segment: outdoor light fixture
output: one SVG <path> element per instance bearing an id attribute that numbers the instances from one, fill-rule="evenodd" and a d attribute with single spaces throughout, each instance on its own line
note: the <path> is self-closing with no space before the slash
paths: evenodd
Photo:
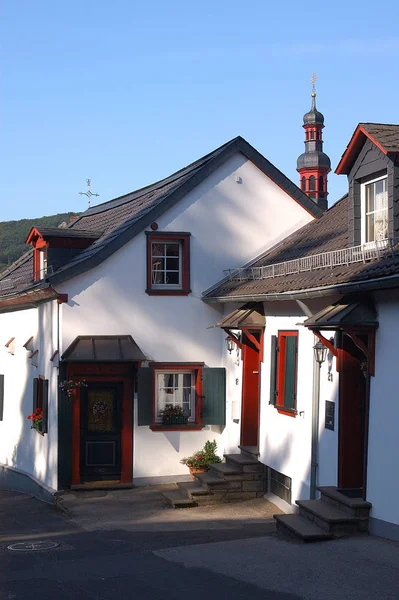
<path id="1" fill-rule="evenodd" d="M 228 335 L 225 339 L 227 349 L 229 352 L 230 355 L 234 349 L 236 345 L 232 338 L 229 336 Z"/>
<path id="2" fill-rule="evenodd" d="M 327 349 L 321 341 L 318 341 L 313 347 L 314 351 L 314 355 L 315 359 L 321 368 L 322 362 L 323 364 L 326 359 L 327 351 Z"/>

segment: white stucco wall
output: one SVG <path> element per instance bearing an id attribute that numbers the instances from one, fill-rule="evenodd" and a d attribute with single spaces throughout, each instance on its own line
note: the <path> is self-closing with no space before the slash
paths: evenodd
<path id="1" fill-rule="evenodd" d="M 68 304 L 63 305 L 62 350 L 66 349 L 77 335 L 131 334 L 147 357 L 158 362 L 205 362 L 209 367 L 232 365 L 228 373 L 227 388 L 227 413 L 228 425 L 221 436 L 219 427 L 208 428 L 200 432 L 153 432 L 147 427 L 138 427 L 135 412 L 134 447 L 134 478 L 186 474 L 188 469 L 179 462 L 182 457 L 202 447 L 206 439 L 217 439 L 219 452 L 236 450 L 239 439 L 239 424 L 232 422 L 233 399 L 241 399 L 237 392 L 241 389 L 241 365 L 234 365 L 235 356 L 229 357 L 224 344 L 225 333 L 217 329 L 208 329 L 220 319 L 223 307 L 203 304 L 201 293 L 223 277 L 223 269 L 242 265 L 312 219 L 309 214 L 241 154 L 237 154 L 158 220 L 159 232 L 172 231 L 190 232 L 191 274 L 191 294 L 187 297 L 171 297 L 149 296 L 145 293 L 146 283 L 146 237 L 144 231 L 99 266 L 57 288 L 61 292 L 68 293 Z M 157 450 L 157 461 L 153 460 L 154 446 Z"/>
<path id="2" fill-rule="evenodd" d="M 313 335 L 303 327 L 298 327 L 298 323 L 304 320 L 304 316 L 293 316 L 289 317 L 273 316 L 268 312 L 266 319 L 264 361 L 261 372 L 261 401 L 260 440 L 259 449 L 261 462 L 291 478 L 292 482 L 292 504 L 296 499 L 309 497 L 312 408 L 313 360 Z M 298 369 L 297 392 L 297 407 L 298 415 L 294 417 L 279 413 L 275 407 L 269 404 L 270 395 L 271 335 L 277 335 L 279 330 L 298 330 Z M 266 303 L 266 312 L 270 310 Z"/>
<path id="3" fill-rule="evenodd" d="M 33 309 L 0 315 L 0 371 L 4 376 L 4 408 L 3 421 L 0 421 L 0 463 L 25 471 L 52 488 L 57 489 L 57 416 L 56 395 L 58 370 L 49 359 L 56 348 L 57 314 L 57 303 L 51 302 L 37 309 Z M 48 433 L 43 436 L 31 428 L 27 416 L 33 412 L 33 379 L 40 375 L 44 376 L 49 382 Z M 32 348 L 39 351 L 37 361 L 29 359 L 31 351 L 24 348 L 24 344 L 33 336 Z M 4 345 L 14 336 L 14 354 L 9 353 Z"/>
<path id="4" fill-rule="evenodd" d="M 399 446 L 398 424 L 399 420 L 398 381 L 397 383 L 398 357 L 399 316 L 398 308 L 399 292 L 386 292 L 382 295 L 377 295 L 376 300 L 379 326 L 376 335 L 376 353 L 375 376 L 370 378 L 370 403 L 367 490 L 367 498 L 372 504 L 371 517 L 399 525 L 399 506 L 398 502 L 399 492 L 398 464 Z"/>

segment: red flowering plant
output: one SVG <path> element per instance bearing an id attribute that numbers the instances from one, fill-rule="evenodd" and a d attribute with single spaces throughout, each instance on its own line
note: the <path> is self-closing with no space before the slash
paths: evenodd
<path id="1" fill-rule="evenodd" d="M 59 388 L 65 393 L 68 399 L 74 396 L 74 392 L 77 388 L 86 387 L 87 387 L 87 384 L 85 380 L 81 381 L 67 380 L 65 380 L 59 384 Z"/>
<path id="2" fill-rule="evenodd" d="M 213 442 L 209 441 L 206 442 L 202 450 L 197 451 L 192 455 L 188 457 L 183 458 L 180 462 L 192 468 L 202 468 L 207 469 L 209 464 L 217 463 L 221 463 L 222 459 L 216 454 L 216 450 L 217 446 L 216 440 L 213 440 Z"/>
<path id="3" fill-rule="evenodd" d="M 35 429 L 37 432 L 42 433 L 43 413 L 42 409 L 37 407 L 36 411 L 31 414 L 27 416 L 27 419 L 31 421 L 31 429 Z"/>

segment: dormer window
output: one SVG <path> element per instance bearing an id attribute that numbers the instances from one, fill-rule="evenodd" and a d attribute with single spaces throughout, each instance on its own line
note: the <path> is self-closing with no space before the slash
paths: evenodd
<path id="1" fill-rule="evenodd" d="M 44 247 L 39 250 L 39 273 L 38 278 L 39 280 L 43 279 L 47 276 L 48 262 L 48 254 L 47 247 Z"/>
<path id="2" fill-rule="evenodd" d="M 386 176 L 364 184 L 362 192 L 362 212 L 363 216 L 362 223 L 362 238 L 363 243 L 369 243 L 384 240 L 388 238 L 388 202 L 387 177 Z"/>

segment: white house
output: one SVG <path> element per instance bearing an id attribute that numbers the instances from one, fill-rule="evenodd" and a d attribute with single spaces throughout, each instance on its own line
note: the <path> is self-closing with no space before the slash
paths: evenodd
<path id="1" fill-rule="evenodd" d="M 91 208 L 65 229 L 34 228 L 26 234 L 33 249 L 2 274 L 0 280 L 0 440 L 1 484 L 26 489 L 35 485 L 48 492 L 70 486 L 78 487 L 98 482 L 124 486 L 185 478 L 188 470 L 179 460 L 203 446 L 205 440 L 217 440 L 219 453 L 236 450 L 239 439 L 236 407 L 232 401 L 238 388 L 234 366 L 226 381 L 226 369 L 230 364 L 225 345 L 225 334 L 212 326 L 223 317 L 223 306 L 203 302 L 201 293 L 223 277 L 223 270 L 233 264 L 244 264 L 324 213 L 322 209 L 243 139 L 238 137 L 163 181 Z M 184 422 L 164 424 L 161 410 L 169 403 L 184 408 Z M 26 417 L 37 410 L 43 420 L 38 432 Z M 76 386 L 69 396 L 58 386 L 71 381 Z"/>
<path id="2" fill-rule="evenodd" d="M 370 510 L 370 532 L 399 540 L 399 481 L 396 462 L 399 450 L 396 366 L 399 360 L 397 338 L 399 319 L 399 257 L 398 248 L 399 210 L 399 126 L 366 123 L 358 126 L 335 172 L 348 175 L 348 194 L 317 220 L 310 222 L 249 264 L 231 271 L 230 275 L 205 293 L 204 300 L 210 306 L 224 306 L 225 318 L 218 325 L 235 338 L 243 356 L 243 386 L 237 389 L 235 401 L 241 401 L 241 441 L 254 444 L 260 461 L 269 468 L 269 495 L 288 512 L 292 512 L 298 500 L 300 514 L 278 517 L 280 525 L 305 537 L 309 534 L 321 538 L 334 527 L 357 526 L 353 521 L 355 513 L 361 526 Z M 240 327 L 237 321 L 237 306 L 246 311 L 253 310 L 265 314 L 265 323 L 253 328 L 252 333 L 258 332 L 259 347 L 244 334 L 239 336 Z M 319 339 L 327 350 L 326 361 L 319 365 L 313 347 Z M 257 358 L 259 370 L 251 358 L 246 362 L 248 344 Z M 311 533 L 307 532 L 304 517 L 313 520 Z M 246 413 L 260 415 L 248 426 Z M 231 361 L 230 372 L 240 369 Z"/>

